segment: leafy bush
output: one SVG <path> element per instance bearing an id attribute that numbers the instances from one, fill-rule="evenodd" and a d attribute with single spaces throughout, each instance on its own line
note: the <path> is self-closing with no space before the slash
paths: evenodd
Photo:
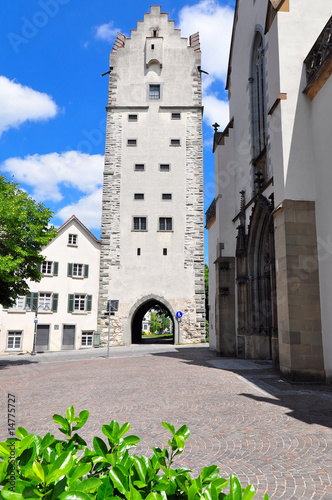
<path id="1" fill-rule="evenodd" d="M 136 446 L 140 439 L 133 435 L 126 435 L 130 427 L 129 423 L 125 423 L 120 427 L 119 423 L 114 421 L 102 426 L 102 432 L 107 439 L 107 443 L 99 437 L 93 438 L 93 450 L 88 449 L 86 441 L 76 433 L 87 422 L 89 411 L 81 411 L 77 417 L 72 406 L 66 410 L 66 417 L 55 414 L 52 420 L 61 426 L 59 430 L 66 436 L 66 440 L 59 440 L 49 433 L 42 438 L 19 426 L 16 432 L 17 437 L 0 443 L 0 471 L 1 497 L 10 500 L 32 499 L 67 500 L 173 500 L 177 499 L 190 500 L 251 500 L 255 494 L 253 486 L 249 484 L 244 490 L 235 476 L 231 475 L 229 483 L 226 479 L 219 477 L 219 469 L 214 465 L 203 468 L 201 473 L 195 480 L 190 474 L 190 470 L 184 468 L 172 469 L 174 458 L 183 452 L 186 440 L 190 433 L 185 424 L 177 430 L 170 424 L 165 422 L 161 423 L 172 435 L 168 441 L 169 449 L 153 447 L 153 457 L 130 455 L 128 450 Z M 229 494 L 221 492 L 229 485 Z"/>

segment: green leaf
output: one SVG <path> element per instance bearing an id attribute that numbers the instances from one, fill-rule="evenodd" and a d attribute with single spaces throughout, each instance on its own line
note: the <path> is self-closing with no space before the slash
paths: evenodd
<path id="1" fill-rule="evenodd" d="M 182 436 L 185 440 L 190 436 L 190 432 L 187 426 L 185 425 L 183 425 L 183 426 L 179 428 L 175 435 L 180 436 Z"/>
<path id="2" fill-rule="evenodd" d="M 70 424 L 74 421 L 75 411 L 73 406 L 70 406 L 66 411 L 66 415 L 68 423 Z"/>
<path id="3" fill-rule="evenodd" d="M 176 445 L 176 447 L 180 450 L 178 451 L 183 451 L 185 444 L 185 439 L 181 436 L 179 436 L 175 435 L 174 438 Z"/>
<path id="4" fill-rule="evenodd" d="M 48 432 L 44 437 L 41 442 L 41 446 L 42 450 L 43 450 L 48 447 L 55 442 L 55 437 Z"/>
<path id="5" fill-rule="evenodd" d="M 230 485 L 229 500 L 242 500 L 242 489 L 239 481 L 235 476 L 231 474 L 230 477 Z"/>
<path id="6" fill-rule="evenodd" d="M 60 500 L 91 500 L 91 497 L 87 494 L 83 492 L 77 491 L 72 491 L 70 492 L 66 492 L 60 495 Z"/>
<path id="7" fill-rule="evenodd" d="M 96 500 L 106 500 L 110 498 L 113 494 L 113 489 L 108 478 L 107 477 L 107 482 L 105 482 L 98 488 Z"/>
<path id="8" fill-rule="evenodd" d="M 164 422 L 162 422 L 163 427 L 166 429 L 170 431 L 173 436 L 175 435 L 175 430 L 174 426 L 168 423 Z"/>
<path id="9" fill-rule="evenodd" d="M 79 417 L 74 419 L 77 423 L 73 429 L 75 431 L 83 427 L 88 419 L 89 415 L 89 411 L 85 410 L 84 410 L 79 413 Z"/>
<path id="10" fill-rule="evenodd" d="M 91 463 L 87 463 L 85 464 L 80 464 L 78 465 L 70 471 L 70 478 L 69 480 L 71 485 L 76 479 L 80 479 L 81 478 L 89 472 L 90 472 L 92 465 Z"/>
<path id="11" fill-rule="evenodd" d="M 192 484 L 189 489 L 188 492 L 188 500 L 192 500 L 195 496 L 198 491 L 198 489 L 196 485 L 197 484 Z"/>
<path id="12" fill-rule="evenodd" d="M 22 494 L 23 493 L 14 492 L 10 490 L 6 489 L 7 490 L 3 489 L 1 491 L 1 496 L 6 500 L 20 500 L 24 498 Z"/>
<path id="13" fill-rule="evenodd" d="M 16 431 L 16 435 L 21 439 L 22 439 L 30 434 L 28 432 L 24 427 L 18 427 Z"/>
<path id="14" fill-rule="evenodd" d="M 129 430 L 130 426 L 131 425 L 127 422 L 125 423 L 124 423 L 117 434 L 117 437 L 120 438 Z"/>
<path id="15" fill-rule="evenodd" d="M 58 500 L 60 496 L 65 490 L 67 486 L 67 477 L 64 477 L 59 481 L 55 483 L 54 488 L 52 494 L 51 500 Z"/>
<path id="16" fill-rule="evenodd" d="M 31 447 L 32 444 L 35 443 L 35 435 L 32 434 L 25 437 L 20 441 L 19 446 L 19 447 L 16 452 L 16 456 L 19 457 L 23 452 L 25 450 Z"/>
<path id="17" fill-rule="evenodd" d="M 102 439 L 98 437 L 94 437 L 93 442 L 93 446 L 95 451 L 100 455 L 104 457 L 107 455 L 108 449 L 106 444 L 105 443 Z"/>
<path id="18" fill-rule="evenodd" d="M 53 419 L 56 424 L 61 424 L 64 429 L 69 430 L 69 426 L 67 420 L 65 418 L 58 414 L 54 414 L 53 417 Z"/>
<path id="19" fill-rule="evenodd" d="M 42 466 L 39 462 L 34 462 L 32 465 L 32 469 L 36 476 L 44 483 L 45 479 L 45 475 L 44 470 Z"/>
<path id="20" fill-rule="evenodd" d="M 121 444 L 127 446 L 133 446 L 137 444 L 140 440 L 140 438 L 136 436 L 132 435 L 131 435 L 124 438 Z"/>
<path id="21" fill-rule="evenodd" d="M 264 496 L 264 500 L 269 500 L 269 497 L 266 493 Z"/>
<path id="22" fill-rule="evenodd" d="M 2 442 L 1 444 L 0 442 L 0 457 L 2 457 L 4 458 L 9 456 L 10 454 L 9 446 L 6 442 Z"/>
<path id="23" fill-rule="evenodd" d="M 120 493 L 124 494 L 129 491 L 128 490 L 128 480 L 118 466 L 115 466 L 109 471 L 109 475 L 114 486 Z"/>
<path id="24" fill-rule="evenodd" d="M 139 478 L 143 483 L 146 480 L 147 466 L 143 459 L 140 457 L 134 456 L 133 459 L 134 463 L 134 467 L 137 472 Z"/>
<path id="25" fill-rule="evenodd" d="M 219 470 L 217 466 L 215 465 L 211 465 L 213 466 L 205 467 L 203 468 L 201 473 L 200 476 L 203 486 L 205 483 L 217 478 L 218 478 L 219 472 Z"/>
<path id="26" fill-rule="evenodd" d="M 255 494 L 255 490 L 253 486 L 254 485 L 248 485 L 245 489 L 242 496 L 242 500 L 252 500 Z"/>
<path id="27" fill-rule="evenodd" d="M 73 463 L 73 458 L 70 452 L 64 452 L 58 457 L 52 466 L 48 475 L 46 478 L 46 484 L 48 485 L 56 479 L 67 474 L 71 468 Z"/>
<path id="28" fill-rule="evenodd" d="M 84 480 L 81 483 L 76 489 L 79 491 L 89 493 L 87 492 L 92 493 L 94 492 L 102 485 L 102 481 L 101 480 L 97 478 L 92 477 Z"/>

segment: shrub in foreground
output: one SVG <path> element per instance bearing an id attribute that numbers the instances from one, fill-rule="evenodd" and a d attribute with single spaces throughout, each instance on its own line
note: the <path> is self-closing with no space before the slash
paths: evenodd
<path id="1" fill-rule="evenodd" d="M 168 444 L 169 448 L 160 449 L 154 446 L 151 458 L 129 454 L 129 450 L 135 447 L 140 440 L 137 436 L 127 434 L 130 427 L 129 423 L 124 423 L 121 427 L 116 420 L 102 426 L 102 432 L 107 439 L 93 438 L 93 450 L 89 449 L 85 441 L 77 432 L 87 422 L 89 411 L 81 411 L 77 417 L 72 406 L 66 410 L 66 417 L 57 414 L 53 416 L 53 421 L 61 426 L 59 430 L 66 436 L 66 440 L 59 440 L 49 433 L 42 437 L 30 433 L 21 426 L 16 431 L 17 437 L 0 443 L 0 471 L 1 497 L 9 500 L 34 499 L 41 498 L 51 500 L 177 500 L 251 500 L 255 494 L 253 486 L 249 485 L 243 489 L 235 476 L 231 475 L 229 481 L 219 476 L 219 468 L 214 465 L 203 468 L 201 473 L 195 480 L 191 475 L 191 471 L 184 468 L 173 469 L 173 459 L 183 452 L 186 440 L 190 433 L 186 425 L 177 430 L 170 424 L 165 422 L 161 423 L 171 434 Z M 266 494 L 263 500 L 269 500 Z M 228 487 L 228 493 L 223 491 Z"/>

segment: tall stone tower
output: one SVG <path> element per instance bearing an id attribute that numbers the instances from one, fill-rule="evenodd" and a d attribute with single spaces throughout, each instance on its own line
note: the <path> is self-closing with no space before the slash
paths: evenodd
<path id="1" fill-rule="evenodd" d="M 119 33 L 110 56 L 110 67 L 103 193 L 101 248 L 101 260 L 98 327 L 103 344 L 107 338 L 107 318 L 105 314 L 108 299 L 119 299 L 119 308 L 111 320 L 111 345 L 138 343 L 141 337 L 141 322 L 146 312 L 156 304 L 166 307 L 178 333 L 176 312 L 181 311 L 180 335 L 174 341 L 189 342 L 201 341 L 205 336 L 204 285 L 202 111 L 199 34 L 194 34 L 188 41 L 161 10 L 159 6 L 151 6 L 151 12 L 144 15 L 144 21 L 138 21 L 137 29 L 132 30 L 130 39 Z"/>

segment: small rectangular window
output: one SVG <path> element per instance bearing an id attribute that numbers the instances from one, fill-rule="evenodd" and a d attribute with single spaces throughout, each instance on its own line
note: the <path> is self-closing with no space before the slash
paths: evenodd
<path id="1" fill-rule="evenodd" d="M 172 200 L 172 194 L 170 193 L 162 193 L 162 200 Z"/>
<path id="2" fill-rule="evenodd" d="M 74 262 L 72 272 L 72 276 L 81 277 L 83 276 L 83 264 L 75 264 Z"/>
<path id="3" fill-rule="evenodd" d="M 167 172 L 170 171 L 170 164 L 160 164 L 159 166 L 159 170 L 163 172 Z"/>
<path id="4" fill-rule="evenodd" d="M 138 120 L 138 115 L 136 114 L 128 114 L 128 121 L 131 122 L 137 122 Z"/>
<path id="5" fill-rule="evenodd" d="M 8 332 L 7 343 L 7 349 L 14 350 L 20 350 L 21 348 L 21 346 L 22 332 Z"/>
<path id="6" fill-rule="evenodd" d="M 137 248 L 137 255 L 140 256 L 141 254 L 141 249 L 139 248 Z"/>
<path id="7" fill-rule="evenodd" d="M 68 237 L 68 245 L 73 245 L 73 246 L 77 245 L 77 235 L 75 234 L 69 234 Z"/>
<path id="8" fill-rule="evenodd" d="M 82 332 L 82 341 L 81 343 L 82 347 L 92 347 L 93 343 L 93 332 Z"/>
<path id="9" fill-rule="evenodd" d="M 159 220 L 159 230 L 162 231 L 172 231 L 172 218 L 168 217 L 160 217 Z"/>
<path id="10" fill-rule="evenodd" d="M 167 248 L 163 248 L 163 255 L 167 255 Z"/>
<path id="11" fill-rule="evenodd" d="M 80 294 L 75 294 L 74 297 L 74 312 L 80 312 L 85 311 L 85 307 L 86 295 Z"/>
<path id="12" fill-rule="evenodd" d="M 179 146 L 181 145 L 180 140 L 181 139 L 171 139 L 170 142 L 170 146 Z"/>
<path id="13" fill-rule="evenodd" d="M 137 139 L 127 139 L 127 146 L 129 146 L 133 147 L 137 146 Z"/>
<path id="14" fill-rule="evenodd" d="M 134 169 L 136 171 L 144 171 L 145 169 L 145 165 L 143 164 L 135 164 Z"/>
<path id="15" fill-rule="evenodd" d="M 147 229 L 147 221 L 146 217 L 133 217 L 133 230 L 136 231 L 146 231 Z"/>
<path id="16" fill-rule="evenodd" d="M 43 293 L 39 293 L 39 299 L 38 306 L 38 310 L 45 311 L 51 311 L 51 298 L 52 294 L 51 293 L 47 293 L 41 292 Z"/>
<path id="17" fill-rule="evenodd" d="M 149 89 L 149 99 L 152 100 L 159 100 L 160 98 L 160 85 L 154 84 L 150 84 Z"/>
<path id="18" fill-rule="evenodd" d="M 134 199 L 137 200 L 144 200 L 144 193 L 134 193 Z"/>
<path id="19" fill-rule="evenodd" d="M 174 120 L 180 120 L 181 118 L 181 113 L 173 112 L 175 113 L 171 113 L 171 118 Z"/>
<path id="20" fill-rule="evenodd" d="M 24 309 L 25 297 L 23 296 L 18 296 L 16 299 L 15 304 L 12 306 L 11 307 L 12 310 L 19 310 L 23 311 Z"/>

